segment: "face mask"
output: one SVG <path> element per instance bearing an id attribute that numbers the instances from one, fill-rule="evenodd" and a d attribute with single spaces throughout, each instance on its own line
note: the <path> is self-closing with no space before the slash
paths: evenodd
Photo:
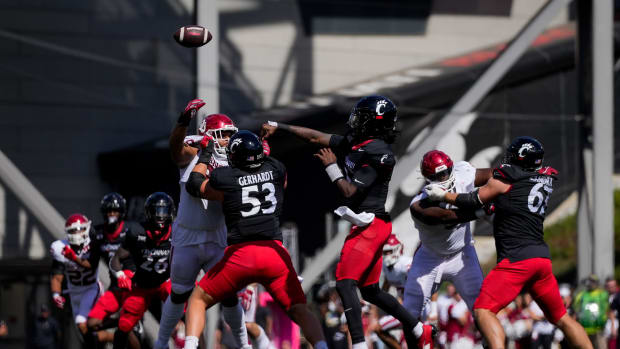
<path id="1" fill-rule="evenodd" d="M 335 312 L 336 310 L 336 305 L 333 301 L 329 301 L 331 302 L 328 302 L 328 310 L 331 312 Z"/>

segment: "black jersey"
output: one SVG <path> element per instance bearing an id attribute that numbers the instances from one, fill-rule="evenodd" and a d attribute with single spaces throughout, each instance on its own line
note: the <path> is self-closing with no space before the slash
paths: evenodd
<path id="1" fill-rule="evenodd" d="M 104 225 L 101 224 L 94 226 L 95 234 L 92 244 L 94 249 L 97 249 L 107 265 L 108 265 L 118 249 L 122 244 L 126 236 L 133 227 L 134 230 L 138 223 L 125 221 L 121 221 L 114 233 L 110 234 L 106 234 Z M 117 287 L 117 281 L 110 269 L 110 284 L 109 288 L 113 288 Z M 132 263 L 125 262 L 123 265 L 123 269 L 136 270 Z"/>
<path id="2" fill-rule="evenodd" d="M 271 157 L 267 157 L 259 168 L 249 171 L 232 167 L 223 167 L 217 168 L 212 172 L 209 183 L 211 187 L 225 193 L 222 205 L 228 232 L 227 239 L 229 245 L 250 241 L 265 240 L 282 240 L 279 218 L 281 214 L 284 194 L 284 186 L 286 175 L 285 165 Z"/>
<path id="3" fill-rule="evenodd" d="M 145 224 L 135 224 L 135 228 L 129 231 L 121 247 L 129 252 L 136 267 L 136 272 L 132 279 L 133 286 L 144 288 L 152 288 L 157 287 L 170 278 L 169 258 L 171 249 L 170 236 L 170 229 L 158 244 L 150 238 L 151 234 Z"/>
<path id="4" fill-rule="evenodd" d="M 373 213 L 379 218 L 389 221 L 390 217 L 385 208 L 385 204 L 388 192 L 388 188 L 395 162 L 395 158 L 391 146 L 381 139 L 371 139 L 357 144 L 348 137 L 332 135 L 330 145 L 338 157 L 339 161 L 344 167 L 347 180 L 357 187 L 358 193 L 346 201 L 346 205 L 356 213 L 364 212 Z"/>
<path id="5" fill-rule="evenodd" d="M 511 187 L 508 192 L 500 195 L 494 201 L 495 205 L 494 232 L 498 261 L 507 258 L 512 262 L 537 257 L 550 258 L 549 249 L 544 240 L 543 231 L 543 223 L 546 213 L 547 203 L 553 190 L 554 176 L 524 170 L 517 166 L 505 164 L 498 168 L 493 170 L 494 178 L 510 183 Z"/>

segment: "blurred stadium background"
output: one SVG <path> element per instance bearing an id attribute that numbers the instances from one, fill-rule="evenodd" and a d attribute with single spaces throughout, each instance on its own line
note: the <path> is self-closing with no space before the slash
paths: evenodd
<path id="1" fill-rule="evenodd" d="M 456 160 L 467 160 L 479 168 L 497 165 L 508 142 L 515 136 L 528 134 L 541 140 L 546 147 L 546 162 L 559 170 L 562 178 L 552 197 L 547 221 L 558 279 L 573 285 L 595 269 L 592 261 L 577 263 L 578 241 L 576 214 L 588 159 L 582 151 L 590 146 L 591 102 L 583 88 L 592 85 L 591 68 L 579 66 L 580 58 L 588 62 L 588 40 L 579 40 L 579 2 L 563 1 L 516 62 L 470 111 L 459 114 L 449 126 L 436 127 L 497 57 L 551 1 L 535 0 L 330 0 L 152 0 L 98 0 L 80 1 L 4 0 L 0 5 L 0 314 L 11 329 L 0 348 L 24 348 L 29 324 L 42 304 L 49 304 L 50 242 L 63 236 L 64 217 L 79 211 L 99 223 L 99 201 L 106 192 L 118 191 L 128 199 L 131 218 L 140 219 L 145 196 L 155 191 L 166 191 L 178 200 L 178 172 L 169 158 L 167 137 L 186 101 L 198 97 L 207 99 L 206 112 L 225 112 L 242 128 L 256 131 L 264 120 L 289 122 L 331 132 L 344 132 L 349 109 L 363 95 L 378 93 L 388 96 L 399 106 L 401 137 L 394 146 L 400 162 L 393 177 L 388 204 L 394 223 L 394 232 L 405 244 L 405 253 L 412 254 L 419 240 L 406 207 L 423 184 L 417 169 L 421 152 L 437 146 Z M 319 163 L 312 158 L 313 148 L 287 135 L 278 135 L 271 141 L 272 155 L 282 160 L 290 172 L 284 216 L 289 244 L 310 299 L 333 278 L 331 271 L 347 228 L 331 214 L 339 201 Z M 213 31 L 215 40 L 198 50 L 181 47 L 171 37 L 177 27 L 197 23 Z M 485 272 L 495 264 L 494 247 L 489 223 L 477 222 L 476 245 Z M 612 153 L 607 155 L 615 173 L 620 165 L 616 141 Z M 607 72 L 615 84 L 618 66 Z M 63 324 L 70 332 L 72 321 L 65 316 Z M 604 268 L 611 277 L 617 263 Z M 607 126 L 617 135 L 617 121 Z M 614 34 L 614 52 L 620 44 Z"/>

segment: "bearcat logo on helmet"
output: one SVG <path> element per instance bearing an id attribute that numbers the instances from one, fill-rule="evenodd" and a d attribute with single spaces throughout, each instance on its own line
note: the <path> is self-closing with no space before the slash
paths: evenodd
<path id="1" fill-rule="evenodd" d="M 534 150 L 534 145 L 530 143 L 523 143 L 518 151 L 518 152 L 519 157 L 523 157 L 526 155 L 522 153 L 525 151 L 530 151 Z"/>
<path id="2" fill-rule="evenodd" d="M 380 115 L 382 117 L 385 112 L 385 108 L 386 108 L 388 102 L 386 100 L 382 100 L 377 102 L 376 109 L 377 119 Z"/>

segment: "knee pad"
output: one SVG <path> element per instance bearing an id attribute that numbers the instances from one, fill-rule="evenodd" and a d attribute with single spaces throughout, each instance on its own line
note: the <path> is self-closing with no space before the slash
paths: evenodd
<path id="1" fill-rule="evenodd" d="M 231 297 L 221 301 L 222 306 L 227 307 L 233 307 L 237 305 L 238 303 L 238 298 L 236 297 Z"/>
<path id="2" fill-rule="evenodd" d="M 127 333 L 131 331 L 135 324 L 130 320 L 122 317 L 119 319 L 118 326 L 118 330 L 120 330 L 122 332 Z"/>
<path id="3" fill-rule="evenodd" d="M 170 298 L 172 302 L 172 303 L 179 304 L 185 303 L 189 298 L 190 297 L 193 290 L 189 290 L 189 291 L 180 294 L 173 291 L 171 291 Z"/>

